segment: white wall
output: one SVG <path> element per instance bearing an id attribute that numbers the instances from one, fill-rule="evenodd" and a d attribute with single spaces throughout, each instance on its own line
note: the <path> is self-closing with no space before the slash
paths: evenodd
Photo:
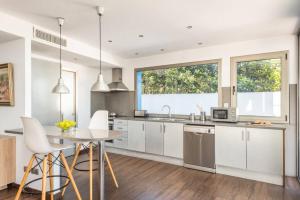
<path id="1" fill-rule="evenodd" d="M 20 116 L 25 114 L 25 39 L 19 39 L 9 42 L 0 44 L 0 63 L 12 63 L 13 65 L 14 86 L 15 102 L 15 106 L 0 106 L 0 118 L 1 116 L 0 125 L 0 132 L 2 132 L 6 129 L 10 129 L 14 128 L 21 127 Z"/>
<path id="2" fill-rule="evenodd" d="M 42 57 L 35 56 L 32 60 L 32 81 L 36 90 L 33 89 L 32 94 L 32 115 L 37 118 L 43 123 L 49 125 L 54 124 L 58 120 L 59 114 L 59 96 L 51 93 L 52 89 L 57 82 L 59 74 L 59 65 L 57 60 L 49 59 Z M 62 62 L 63 69 L 64 69 L 76 72 L 77 106 L 77 112 L 78 126 L 85 128 L 88 126 L 90 119 L 90 104 L 91 100 L 90 89 L 93 84 L 96 80 L 100 69 L 87 67 L 68 62 Z M 104 69 L 102 73 L 103 73 L 106 82 L 109 83 L 111 80 L 111 69 Z"/>
<path id="3" fill-rule="evenodd" d="M 146 67 L 163 65 L 179 63 L 199 61 L 215 59 L 222 59 L 222 87 L 226 87 L 230 86 L 230 57 L 271 52 L 278 51 L 289 50 L 289 83 L 297 83 L 297 45 L 297 40 L 296 36 L 292 35 L 285 36 L 270 38 L 234 43 L 204 47 L 196 49 L 186 50 L 167 53 L 151 56 L 127 60 L 127 62 L 123 64 L 127 67 L 124 68 L 124 75 L 123 79 L 125 83 L 130 89 L 130 90 L 134 90 L 134 80 L 132 76 L 134 72 L 134 68 Z"/>
<path id="4" fill-rule="evenodd" d="M 31 110 L 30 101 L 30 89 L 30 77 L 31 65 L 31 61 L 30 57 L 31 51 L 30 40 L 24 39 L 19 39 L 9 42 L 0 44 L 0 63 L 5 63 L 9 62 L 13 64 L 14 82 L 15 105 L 11 107 L 5 106 L 0 106 L 0 134 L 4 133 L 4 130 L 9 129 L 19 128 L 23 125 L 21 125 L 20 117 L 26 115 L 30 115 Z M 23 136 L 21 135 L 19 136 L 13 135 L 11 136 L 16 136 L 16 182 L 19 184 L 24 173 L 23 170 L 23 166 L 25 166 L 29 160 L 31 154 L 25 146 Z M 38 177 L 36 176 L 30 176 L 29 180 Z M 37 187 L 40 185 L 37 184 L 32 187 Z"/>
<path id="5" fill-rule="evenodd" d="M 261 39 L 227 44 L 205 47 L 194 49 L 173 52 L 127 60 L 126 64 L 124 62 L 123 79 L 124 83 L 128 86 L 130 90 L 134 90 L 134 68 L 146 67 L 180 63 L 216 59 L 222 59 L 222 87 L 226 87 L 230 86 L 230 57 L 271 52 L 287 50 L 289 51 L 289 61 L 288 65 L 289 69 L 289 84 L 297 84 L 297 39 L 295 35 L 287 35 L 285 36 Z M 289 125 L 286 135 L 286 175 L 291 176 L 296 176 L 296 133 L 293 128 Z"/>

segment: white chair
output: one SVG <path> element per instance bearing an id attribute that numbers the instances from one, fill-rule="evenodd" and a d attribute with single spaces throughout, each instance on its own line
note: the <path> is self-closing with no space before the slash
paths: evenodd
<path id="1" fill-rule="evenodd" d="M 15 200 L 19 199 L 29 173 L 31 171 L 34 160 L 37 160 L 38 156 L 43 156 L 42 163 L 42 200 L 46 200 L 46 190 L 47 168 L 47 162 L 48 160 L 49 169 L 50 187 L 50 191 L 54 191 L 53 190 L 52 163 L 52 153 L 58 152 L 62 162 L 66 170 L 68 177 L 71 182 L 76 194 L 77 199 L 81 200 L 81 196 L 79 192 L 71 172 L 68 165 L 65 157 L 62 151 L 71 147 L 66 145 L 54 144 L 50 144 L 47 138 L 45 129 L 42 126 L 39 121 L 33 118 L 25 117 L 21 117 L 23 125 L 23 132 L 25 144 L 29 150 L 33 153 L 21 182 L 18 191 L 16 195 Z M 51 200 L 53 200 L 55 195 L 51 192 L 50 193 Z"/>
<path id="2" fill-rule="evenodd" d="M 108 118 L 108 111 L 104 110 L 97 110 L 92 117 L 88 128 L 92 130 L 93 129 L 98 129 L 107 130 L 109 129 Z M 93 188 L 93 142 L 89 143 L 89 161 L 88 159 L 89 165 L 89 170 L 80 170 L 83 171 L 89 171 L 90 181 L 90 200 L 92 200 Z M 118 188 L 119 187 L 109 158 L 106 152 L 105 153 L 105 161 L 106 159 L 111 174 L 116 187 Z M 80 151 L 83 144 L 77 144 L 77 150 L 76 150 L 73 162 L 70 168 L 71 172 L 72 172 L 74 168 L 77 163 L 78 156 Z M 66 188 L 64 188 L 62 192 L 62 196 L 63 196 Z M 66 186 L 69 182 L 69 181 L 68 179 L 65 184 Z M 85 162 L 87 161 L 82 161 Z"/>

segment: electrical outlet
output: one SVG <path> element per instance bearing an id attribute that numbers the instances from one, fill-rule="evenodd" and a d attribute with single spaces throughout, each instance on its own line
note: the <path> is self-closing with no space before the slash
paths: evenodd
<path id="1" fill-rule="evenodd" d="M 32 174 L 39 175 L 39 171 L 38 168 L 33 168 L 35 169 L 31 169 L 30 173 Z M 27 166 L 24 166 L 24 173 L 27 169 Z"/>

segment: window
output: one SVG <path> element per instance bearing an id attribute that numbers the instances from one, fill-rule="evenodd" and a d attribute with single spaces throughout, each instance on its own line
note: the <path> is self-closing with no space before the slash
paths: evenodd
<path id="1" fill-rule="evenodd" d="M 241 120 L 264 119 L 274 121 L 288 121 L 287 117 L 288 115 L 288 80 L 287 75 L 287 52 L 273 52 L 275 53 L 270 53 L 255 55 L 236 57 L 231 58 L 231 77 L 232 93 L 231 97 L 233 107 L 236 107 Z"/>
<path id="2" fill-rule="evenodd" d="M 214 107 L 219 105 L 220 90 L 219 77 L 221 65 L 221 60 L 211 60 L 213 61 L 208 61 L 193 63 L 178 64 L 169 66 L 152 67 L 139 69 L 136 69 L 135 73 L 136 79 L 136 104 L 137 109 L 146 110 L 150 113 L 157 114 L 164 114 L 167 112 L 162 110 L 162 105 L 168 105 L 171 107 L 171 113 L 179 115 L 187 115 L 191 113 L 199 114 L 199 110 L 198 107 L 201 107 L 209 116 L 210 112 L 210 107 Z"/>

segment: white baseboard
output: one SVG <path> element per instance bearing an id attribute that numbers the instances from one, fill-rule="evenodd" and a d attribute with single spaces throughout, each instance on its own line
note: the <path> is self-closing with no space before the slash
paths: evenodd
<path id="1" fill-rule="evenodd" d="M 217 165 L 216 168 L 216 173 L 232 176 L 237 177 L 253 180 L 269 183 L 283 186 L 284 180 L 283 176 L 278 175 L 268 174 L 256 172 L 251 171 L 247 170 L 240 169 L 223 166 Z"/>
<path id="2" fill-rule="evenodd" d="M 150 160 L 167 163 L 176 165 L 181 166 L 183 166 L 183 160 L 181 159 L 169 157 L 156 155 L 152 154 L 145 153 L 133 151 L 111 147 L 106 146 L 105 149 L 108 152 L 124 155 L 129 156 L 145 159 Z"/>

